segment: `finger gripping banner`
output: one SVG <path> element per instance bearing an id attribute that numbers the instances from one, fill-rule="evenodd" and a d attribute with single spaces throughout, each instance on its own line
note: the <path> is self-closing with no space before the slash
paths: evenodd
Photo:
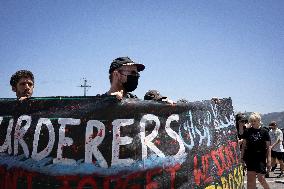
<path id="1" fill-rule="evenodd" d="M 241 189 L 243 185 L 243 177 L 239 149 L 237 141 L 232 102 L 230 98 L 221 99 L 218 103 L 208 100 L 200 102 L 168 104 L 151 101 L 143 101 L 130 99 L 119 101 L 112 97 L 46 97 L 44 98 L 34 98 L 24 101 L 18 101 L 14 99 L 0 99 L 0 189 L 34 189 L 38 188 L 77 189 L 89 188 L 100 189 L 177 189 L 200 188 L 215 189 L 228 188 Z"/>

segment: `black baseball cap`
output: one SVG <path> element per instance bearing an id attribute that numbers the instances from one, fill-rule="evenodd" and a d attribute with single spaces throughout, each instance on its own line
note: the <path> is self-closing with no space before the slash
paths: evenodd
<path id="1" fill-rule="evenodd" d="M 137 71 L 139 72 L 144 70 L 145 68 L 146 67 L 142 64 L 137 63 L 133 61 L 128 57 L 119 57 L 112 61 L 112 62 L 109 69 L 109 74 L 110 74 L 115 70 L 125 65 L 136 65 L 137 67 Z"/>
<path id="2" fill-rule="evenodd" d="M 162 101 L 160 100 L 165 99 L 168 97 L 163 96 L 158 92 L 160 91 L 154 90 L 149 90 L 144 96 L 144 100 L 151 100 Z"/>

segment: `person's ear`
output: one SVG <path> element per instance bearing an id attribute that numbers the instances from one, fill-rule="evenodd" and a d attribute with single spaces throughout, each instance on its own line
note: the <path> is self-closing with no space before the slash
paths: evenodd
<path id="1" fill-rule="evenodd" d="M 113 79 L 114 77 L 117 81 L 119 79 L 120 75 L 116 69 L 113 73 Z"/>

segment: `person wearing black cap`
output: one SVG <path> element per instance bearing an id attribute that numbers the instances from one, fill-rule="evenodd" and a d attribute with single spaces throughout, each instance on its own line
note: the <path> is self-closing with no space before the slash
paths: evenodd
<path id="1" fill-rule="evenodd" d="M 10 80 L 10 84 L 12 88 L 12 92 L 13 90 L 15 92 L 18 99 L 18 100 L 22 100 L 30 98 L 32 96 L 34 87 L 34 78 L 33 73 L 27 70 L 19 70 L 11 76 Z"/>
<path id="2" fill-rule="evenodd" d="M 171 100 L 166 97 L 161 95 L 159 91 L 155 90 L 150 90 L 146 92 L 144 96 L 144 100 L 152 100 L 161 102 L 165 102 L 170 104 L 174 104 L 174 101 Z"/>
<path id="3" fill-rule="evenodd" d="M 144 70 L 145 66 L 142 64 L 137 63 L 133 61 L 128 57 L 119 57 L 112 61 L 112 62 L 109 69 L 109 77 L 111 86 L 109 90 L 106 94 L 107 95 L 116 95 L 117 99 L 128 98 L 136 98 L 138 97 L 130 93 L 136 89 L 138 85 L 138 81 L 140 76 L 139 72 Z"/>

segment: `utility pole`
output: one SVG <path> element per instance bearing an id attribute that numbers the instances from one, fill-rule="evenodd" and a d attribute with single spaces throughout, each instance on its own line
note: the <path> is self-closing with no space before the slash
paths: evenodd
<path id="1" fill-rule="evenodd" d="M 92 86 L 88 85 L 87 84 L 87 79 L 86 78 L 82 78 L 84 79 L 84 84 L 79 86 L 79 87 L 84 88 L 84 96 L 86 96 L 87 88 L 90 88 Z"/>

